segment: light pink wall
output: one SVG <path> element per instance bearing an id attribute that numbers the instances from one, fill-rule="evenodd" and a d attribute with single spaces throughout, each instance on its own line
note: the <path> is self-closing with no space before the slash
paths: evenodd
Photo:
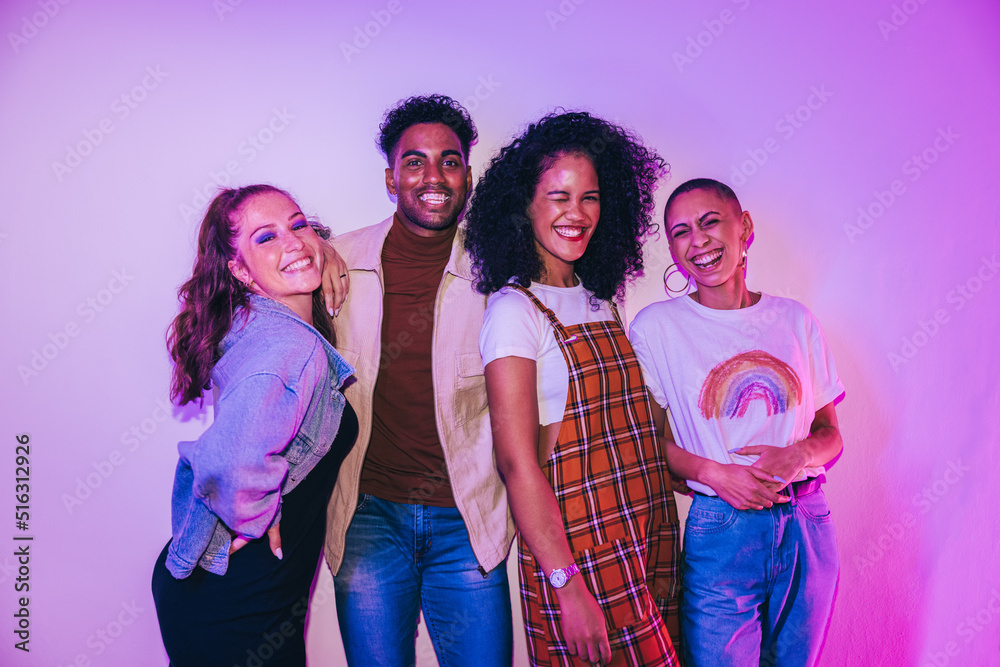
<path id="1" fill-rule="evenodd" d="M 383 109 L 409 94 L 442 91 L 467 102 L 482 134 L 471 159 L 476 173 L 521 125 L 556 107 L 585 108 L 633 127 L 670 161 L 674 176 L 660 189 L 660 207 L 673 185 L 702 174 L 732 182 L 757 223 L 749 276 L 751 287 L 800 299 L 818 315 L 833 346 L 848 396 L 838 409 L 847 451 L 829 475 L 828 491 L 839 531 L 843 571 L 822 665 L 1000 665 L 1000 551 L 998 461 L 1000 278 L 997 274 L 1000 75 L 1000 10 L 992 0 L 852 0 L 835 3 L 746 0 L 680 3 L 562 0 L 483 3 L 400 0 L 344 3 L 186 0 L 160 4 L 106 1 L 6 0 L 0 8 L 0 175 L 5 213 L 0 219 L 2 437 L 6 439 L 0 495 L 6 526 L 0 534 L 0 658 L 3 665 L 165 665 L 149 589 L 150 566 L 169 535 L 169 495 L 178 441 L 200 434 L 208 414 L 174 415 L 162 408 L 170 372 L 162 335 L 176 308 L 175 289 L 189 273 L 203 190 L 234 166 L 238 184 L 268 181 L 289 189 L 338 233 L 381 220 L 391 210 L 373 137 Z M 31 436 L 31 653 L 13 649 L 14 583 L 14 437 Z M 327 573 L 323 573 L 308 636 L 313 666 L 343 665 Z M 660 279 L 669 257 L 662 240 L 648 244 L 648 273 L 630 292 L 629 312 L 664 296 Z M 83 155 L 63 168 L 70 146 Z M 420 665 L 434 657 L 422 642 Z M 516 664 L 525 664 L 520 633 Z"/>

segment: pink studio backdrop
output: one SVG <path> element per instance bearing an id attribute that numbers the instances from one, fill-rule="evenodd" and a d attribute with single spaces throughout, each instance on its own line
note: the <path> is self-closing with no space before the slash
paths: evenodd
<path id="1" fill-rule="evenodd" d="M 822 665 L 1000 665 L 1000 492 L 997 451 L 1000 416 L 998 178 L 1000 86 L 1000 7 L 991 0 L 851 0 L 835 3 L 745 0 L 677 3 L 550 0 L 491 3 L 385 0 L 344 3 L 211 0 L 141 3 L 107 0 L 4 0 L 0 13 L 0 175 L 5 213 L 0 218 L 0 291 L 2 295 L 0 555 L 0 665 L 166 665 L 149 590 L 151 566 L 169 535 L 169 497 L 178 441 L 198 436 L 211 413 L 174 413 L 166 402 L 169 371 L 163 332 L 176 311 L 176 288 L 190 272 L 196 226 L 215 183 L 271 182 L 291 190 L 304 208 L 340 233 L 379 221 L 392 211 L 374 138 L 383 109 L 411 93 L 443 92 L 466 102 L 481 132 L 472 156 L 473 174 L 525 123 L 558 106 L 587 109 L 634 128 L 673 165 L 659 193 L 660 210 L 672 186 L 694 176 L 709 175 L 732 183 L 757 222 L 749 275 L 750 287 L 802 300 L 817 314 L 834 349 L 848 397 L 838 406 L 846 452 L 827 477 L 842 559 L 837 603 L 825 644 Z M 308 639 L 312 666 L 344 665 L 329 574 L 323 569 L 313 598 Z M 670 256 L 661 238 L 647 244 L 647 273 L 629 292 L 628 313 L 664 296 L 661 278 Z M 18 601 L 17 535 L 30 541 L 30 654 L 15 649 Z M 15 527 L 16 435 L 30 435 L 30 519 L 26 532 Z M 420 632 L 418 665 L 435 663 L 424 632 Z M 518 616 L 516 664 L 526 664 Z"/>

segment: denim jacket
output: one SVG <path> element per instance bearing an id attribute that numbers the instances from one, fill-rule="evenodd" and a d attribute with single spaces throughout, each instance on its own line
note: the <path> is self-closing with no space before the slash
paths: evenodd
<path id="1" fill-rule="evenodd" d="M 235 314 L 233 326 L 219 347 L 222 355 L 212 370 L 212 381 L 218 391 L 214 422 L 197 441 L 178 443 L 180 458 L 176 471 L 172 499 L 172 538 L 167 557 L 167 569 L 178 579 L 188 576 L 197 565 L 220 576 L 227 571 L 231 538 L 228 528 L 248 539 L 259 538 L 280 519 L 280 496 L 292 490 L 329 450 L 339 428 L 345 401 L 340 387 L 355 371 L 322 336 L 285 306 L 267 298 L 251 294 L 250 307 Z"/>

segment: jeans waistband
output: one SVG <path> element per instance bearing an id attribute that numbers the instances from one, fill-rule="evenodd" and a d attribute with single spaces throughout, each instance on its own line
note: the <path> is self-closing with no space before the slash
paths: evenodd
<path id="1" fill-rule="evenodd" d="M 805 480 L 793 482 L 780 491 L 778 495 L 786 495 L 795 498 L 807 496 L 820 490 L 822 485 L 825 481 L 825 475 L 808 478 Z"/>
<path id="2" fill-rule="evenodd" d="M 793 482 L 781 490 L 777 492 L 780 495 L 788 496 L 794 499 L 810 495 L 820 490 L 822 485 L 826 481 L 825 475 L 820 475 L 815 477 L 811 477 L 804 480 Z M 706 494 L 694 490 L 694 494 L 706 497 L 716 498 L 719 496 Z"/>

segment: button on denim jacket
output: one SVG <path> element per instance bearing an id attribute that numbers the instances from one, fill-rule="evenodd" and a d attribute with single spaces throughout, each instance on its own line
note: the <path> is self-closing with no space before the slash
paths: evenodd
<path id="1" fill-rule="evenodd" d="M 218 575 L 227 572 L 231 539 L 228 528 L 248 539 L 259 538 L 280 519 L 280 497 L 293 489 L 329 450 L 339 428 L 346 400 L 340 390 L 355 369 L 314 329 L 285 306 L 268 298 L 250 295 L 250 307 L 235 314 L 233 326 L 220 345 L 221 357 L 212 370 L 212 383 L 219 390 L 214 422 L 197 441 L 180 443 L 172 499 L 172 537 L 166 567 L 178 580 L 187 576 L 198 566 Z"/>

